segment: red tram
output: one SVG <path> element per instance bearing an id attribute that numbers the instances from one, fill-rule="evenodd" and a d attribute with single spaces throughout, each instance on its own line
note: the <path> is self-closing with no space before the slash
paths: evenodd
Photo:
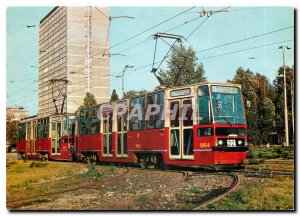
<path id="1" fill-rule="evenodd" d="M 36 133 L 37 125 L 36 116 L 30 116 L 25 119 L 20 123 L 18 131 L 17 151 L 19 155 L 22 155 L 23 157 L 32 158 L 38 158 L 38 155 L 35 150 L 35 145 Z"/>
<path id="2" fill-rule="evenodd" d="M 52 159 L 85 160 L 120 163 L 136 163 L 143 167 L 150 166 L 160 167 L 177 166 L 210 167 L 216 169 L 224 167 L 237 167 L 243 164 L 246 158 L 246 151 L 248 150 L 246 133 L 247 129 L 240 85 L 213 83 L 201 83 L 189 86 L 169 88 L 146 95 L 110 103 L 100 104 L 94 107 L 77 110 L 75 116 L 69 115 L 59 115 L 37 120 L 37 129 L 36 150 L 41 158 L 47 156 Z M 20 123 L 20 139 L 24 137 L 24 123 Z M 20 140 L 18 151 L 21 155 L 23 150 L 22 144 L 24 142 Z M 72 154 L 66 153 L 65 149 L 71 149 Z M 70 135 L 75 131 L 75 136 Z"/>
<path id="3" fill-rule="evenodd" d="M 42 158 L 48 158 L 54 160 L 72 160 L 72 148 L 74 141 L 74 131 L 75 119 L 74 114 L 59 114 L 57 115 L 53 115 L 49 117 L 43 118 L 38 119 L 38 137 L 36 143 L 37 150 Z"/>
<path id="4" fill-rule="evenodd" d="M 72 160 L 72 150 L 74 142 L 75 118 L 74 114 L 64 114 L 60 115 L 54 115 L 49 117 L 43 118 L 36 118 L 36 116 L 25 119 L 19 124 L 19 131 L 18 129 L 19 138 L 17 144 L 17 153 L 24 156 L 28 158 L 36 158 L 58 160 Z"/>

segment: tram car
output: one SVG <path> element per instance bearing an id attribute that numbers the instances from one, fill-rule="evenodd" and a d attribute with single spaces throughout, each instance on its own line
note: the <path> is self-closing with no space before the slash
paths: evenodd
<path id="1" fill-rule="evenodd" d="M 73 160 L 73 152 L 75 123 L 75 118 L 74 114 L 60 114 L 54 115 L 44 118 L 38 118 L 35 116 L 25 119 L 20 122 L 18 132 L 17 153 L 27 158 L 51 159 L 52 160 Z"/>
<path id="2" fill-rule="evenodd" d="M 30 159 L 37 158 L 38 158 L 38 155 L 35 150 L 35 145 L 37 121 L 37 116 L 35 115 L 36 116 L 31 116 L 26 118 L 19 124 L 18 133 L 17 149 L 17 153 L 23 157 L 30 158 Z"/>
<path id="3" fill-rule="evenodd" d="M 170 166 L 208 167 L 217 170 L 221 168 L 233 168 L 240 167 L 246 159 L 247 143 L 247 129 L 243 99 L 240 85 L 228 83 L 200 83 L 194 85 L 162 89 L 148 94 L 128 99 L 107 103 L 99 104 L 95 106 L 78 110 L 73 114 L 54 115 L 46 118 L 33 119 L 30 124 L 27 120 L 22 121 L 19 127 L 19 138 L 17 152 L 31 159 L 35 153 L 40 158 L 46 158 L 56 160 L 96 161 L 101 162 L 138 164 L 142 167 L 168 168 Z"/>
<path id="4" fill-rule="evenodd" d="M 138 163 L 141 167 L 152 166 L 161 168 L 173 165 L 178 166 L 208 167 L 216 169 L 227 167 L 239 167 L 245 162 L 247 148 L 246 123 L 241 86 L 233 84 L 203 83 L 190 86 L 171 88 L 141 96 L 111 103 L 100 104 L 90 108 L 81 109 L 76 112 L 75 135 L 75 151 L 77 160 L 94 160 L 104 162 L 127 163 Z M 139 119 L 135 114 L 136 105 L 140 106 L 140 115 Z M 153 112 L 154 107 L 159 108 L 159 112 Z M 122 112 L 123 107 L 127 107 L 126 111 Z M 123 114 L 115 116 L 116 112 Z"/>

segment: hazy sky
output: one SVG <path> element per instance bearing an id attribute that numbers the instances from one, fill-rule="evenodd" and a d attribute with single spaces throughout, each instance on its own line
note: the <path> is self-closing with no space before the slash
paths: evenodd
<path id="1" fill-rule="evenodd" d="M 271 45 L 270 44 L 294 39 L 294 9 L 285 7 L 230 7 L 227 12 L 218 13 L 208 17 L 204 16 L 169 32 L 187 37 L 191 32 L 195 31 L 183 44 L 187 46 L 191 46 L 197 51 L 198 63 L 203 62 L 206 74 L 209 82 L 225 82 L 234 76 L 236 69 L 240 66 L 265 75 L 272 81 L 275 77 L 278 69 L 282 64 L 282 52 L 278 49 L 278 45 L 287 45 L 293 49 L 286 53 L 286 65 L 292 66 L 294 62 L 294 41 L 290 41 Z M 117 44 L 188 9 L 188 7 L 111 7 L 110 16 L 132 16 L 136 19 L 112 19 L 110 39 L 111 53 L 119 53 L 127 56 L 113 55 L 110 60 L 111 74 L 116 75 L 120 74 L 126 64 L 136 66 L 132 69 L 125 72 L 125 90 L 136 89 L 144 89 L 151 90 L 159 84 L 151 72 L 151 66 L 141 67 L 152 63 L 155 44 L 155 40 L 147 38 L 157 32 L 165 32 L 181 24 L 199 17 L 199 12 L 203 7 L 197 7 L 184 14 L 119 45 Z M 28 110 L 30 115 L 38 112 L 38 86 L 37 82 L 38 78 L 38 23 L 53 7 L 12 7 L 7 9 L 7 106 L 22 105 Z M 159 40 L 157 47 L 156 61 L 162 59 L 170 46 Z M 121 96 L 121 79 L 111 76 L 111 91 L 115 88 Z M 209 48 L 274 31 L 276 32 L 237 43 L 212 49 Z M 205 10 L 218 10 L 223 8 L 209 7 L 205 6 Z M 34 25 L 37 27 L 27 29 L 26 25 Z M 166 68 L 165 64 L 160 68 Z M 205 22 L 197 29 L 202 22 Z M 140 44 L 132 48 L 127 48 Z M 247 49 L 259 47 L 255 49 Z"/>

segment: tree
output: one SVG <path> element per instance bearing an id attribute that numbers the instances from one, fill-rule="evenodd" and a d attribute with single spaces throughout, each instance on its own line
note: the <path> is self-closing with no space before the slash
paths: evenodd
<path id="1" fill-rule="evenodd" d="M 258 117 L 257 112 L 257 98 L 255 90 L 257 88 L 257 84 L 254 79 L 254 75 L 250 70 L 246 70 L 246 71 L 241 67 L 239 67 L 236 72 L 236 74 L 231 82 L 234 83 L 243 85 L 242 86 L 242 93 L 245 98 L 244 102 L 247 100 L 251 101 L 251 107 L 246 109 L 246 116 L 248 128 L 248 138 L 249 142 L 256 142 L 256 138 L 258 133 L 258 128 L 257 121 Z M 246 108 L 246 104 L 244 104 L 245 106 Z"/>
<path id="2" fill-rule="evenodd" d="M 88 92 L 87 92 L 83 100 L 83 104 L 79 106 L 78 110 L 79 109 L 85 108 L 87 107 L 91 107 L 97 105 L 97 102 L 94 95 Z"/>
<path id="3" fill-rule="evenodd" d="M 207 80 L 205 76 L 205 72 L 203 64 L 201 62 L 198 66 L 197 61 L 196 52 L 191 48 L 193 47 L 185 48 L 181 43 L 179 46 L 175 46 L 172 51 L 171 55 L 171 59 L 167 61 L 168 69 L 164 71 L 165 70 L 160 70 L 158 73 L 159 76 L 165 84 L 167 86 L 174 86 L 177 77 L 182 69 L 184 71 L 179 78 L 178 86 L 194 84 L 201 82 L 206 82 Z"/>
<path id="4" fill-rule="evenodd" d="M 13 119 L 13 116 L 9 115 L 7 115 L 6 118 L 6 141 L 11 145 L 16 144 L 18 137 L 18 121 L 11 120 Z"/>
<path id="5" fill-rule="evenodd" d="M 138 90 L 140 91 L 134 90 L 132 90 L 125 92 L 124 98 L 122 99 L 126 99 L 139 96 L 144 95 L 145 95 L 149 92 L 148 91 L 144 89 L 145 90 Z"/>
<path id="6" fill-rule="evenodd" d="M 244 102 L 248 100 L 251 102 L 251 107 L 246 109 L 246 117 L 248 128 L 248 136 L 249 142 L 253 142 L 254 144 L 258 144 L 267 143 L 269 140 L 269 134 L 274 131 L 275 123 L 275 106 L 271 99 L 273 96 L 273 91 L 270 90 L 271 88 L 268 78 L 258 73 L 255 74 L 247 68 L 246 72 L 242 67 L 239 67 L 236 72 L 236 74 L 231 82 L 243 85 L 242 86 L 242 93 L 245 99 Z"/>
<path id="7" fill-rule="evenodd" d="M 285 136 L 284 129 L 285 131 L 284 118 L 284 83 L 283 85 L 284 80 L 283 77 L 281 77 L 277 76 L 273 82 L 272 99 L 272 100 L 275 105 L 275 111 L 276 131 L 277 133 L 280 141 L 283 141 Z M 294 79 L 294 67 L 286 67 L 286 75 L 288 78 L 286 79 L 287 91 L 287 95 L 288 115 L 288 119 L 291 120 L 292 118 L 292 112 L 291 91 L 291 84 L 289 80 L 289 78 L 292 82 Z M 289 135 L 290 141 L 293 141 L 292 132 L 292 123 L 293 122 L 289 121 L 289 128 L 290 133 Z M 283 69 L 284 68 L 280 67 L 277 72 L 278 76 L 283 74 Z"/>
<path id="8" fill-rule="evenodd" d="M 112 102 L 115 101 L 119 100 L 118 94 L 117 94 L 115 89 L 113 89 L 110 101 Z"/>

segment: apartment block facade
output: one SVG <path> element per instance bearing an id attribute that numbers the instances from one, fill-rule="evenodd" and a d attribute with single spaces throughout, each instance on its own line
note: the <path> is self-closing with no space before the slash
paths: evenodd
<path id="1" fill-rule="evenodd" d="M 108 8 L 97 8 L 88 6 L 86 7 L 56 7 L 51 11 L 40 21 L 39 32 L 39 117 L 45 117 L 58 112 L 70 113 L 74 113 L 82 103 L 86 92 L 93 93 L 98 103 L 108 102 L 110 95 L 110 72 L 109 55 L 103 55 L 104 49 L 109 47 L 109 40 L 107 40 L 107 35 L 109 24 L 108 14 L 109 12 Z M 104 52 L 109 54 L 109 48 Z"/>

